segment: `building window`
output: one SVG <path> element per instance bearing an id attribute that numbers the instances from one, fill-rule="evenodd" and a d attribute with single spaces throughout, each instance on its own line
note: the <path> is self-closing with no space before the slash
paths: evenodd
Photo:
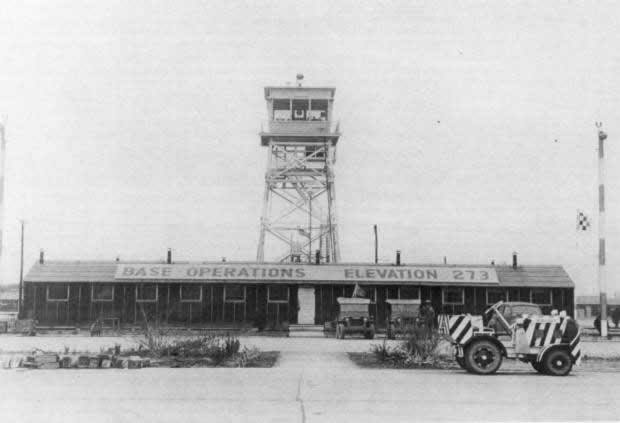
<path id="1" fill-rule="evenodd" d="M 305 155 L 308 160 L 313 161 L 311 160 L 320 161 L 324 161 L 326 156 L 325 157 L 325 152 L 326 150 L 324 146 L 306 146 L 305 149 Z"/>
<path id="2" fill-rule="evenodd" d="M 292 116 L 293 120 L 306 120 L 307 116 L 307 112 L 309 108 L 309 100 L 305 99 L 294 99 L 292 102 L 292 108 L 293 112 Z"/>
<path id="3" fill-rule="evenodd" d="M 328 101 L 329 100 L 315 99 L 311 101 L 311 109 L 308 113 L 308 120 L 317 121 L 327 121 Z"/>
<path id="4" fill-rule="evenodd" d="M 69 297 L 69 286 L 65 284 L 57 284 L 53 285 L 49 285 L 47 288 L 47 301 L 68 301 Z"/>
<path id="5" fill-rule="evenodd" d="M 386 290 L 386 299 L 398 299 L 399 297 L 399 291 L 398 287 L 388 287 Z"/>
<path id="6" fill-rule="evenodd" d="M 291 120 L 291 106 L 290 99 L 273 99 L 273 115 L 274 113 L 273 119 L 277 121 L 283 121 L 283 120 L 287 121 Z"/>
<path id="7" fill-rule="evenodd" d="M 141 284 L 136 286 L 136 301 L 141 302 L 155 302 L 157 299 L 157 285 L 153 284 Z"/>
<path id="8" fill-rule="evenodd" d="M 180 288 L 180 301 L 185 302 L 198 302 L 202 301 L 202 291 L 201 286 L 197 285 L 181 285 Z"/>
<path id="9" fill-rule="evenodd" d="M 92 290 L 92 301 L 98 302 L 113 301 L 114 295 L 114 285 L 93 285 Z"/>
<path id="10" fill-rule="evenodd" d="M 284 285 L 272 285 L 268 287 L 268 301 L 274 303 L 288 303 L 289 299 L 289 287 Z"/>
<path id="11" fill-rule="evenodd" d="M 552 305 L 552 295 L 551 290 L 547 289 L 532 289 L 531 298 L 532 298 L 531 302 L 538 305 Z"/>
<path id="12" fill-rule="evenodd" d="M 443 304 L 448 305 L 464 305 L 464 288 L 442 288 L 442 294 Z"/>
<path id="13" fill-rule="evenodd" d="M 506 290 L 494 288 L 488 288 L 486 291 L 486 301 L 487 305 L 491 305 L 495 304 L 500 301 L 508 301 L 508 295 Z"/>
<path id="14" fill-rule="evenodd" d="M 419 299 L 420 297 L 420 291 L 419 287 L 418 287 L 405 286 L 400 288 L 400 299 Z"/>
<path id="15" fill-rule="evenodd" d="M 245 287 L 241 285 L 226 285 L 225 288 L 225 302 L 245 302 Z"/>

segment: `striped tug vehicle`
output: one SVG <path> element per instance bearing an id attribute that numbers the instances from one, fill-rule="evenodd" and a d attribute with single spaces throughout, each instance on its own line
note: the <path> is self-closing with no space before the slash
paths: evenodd
<path id="1" fill-rule="evenodd" d="M 480 374 L 493 374 L 499 369 L 503 358 L 516 359 L 530 364 L 538 373 L 559 376 L 569 375 L 573 364 L 579 364 L 581 358 L 579 325 L 574 320 L 562 313 L 549 316 L 523 316 L 510 325 L 498 309 L 504 302 L 499 302 L 490 307 L 484 314 L 494 313 L 497 319 L 508 335 L 509 340 L 500 339 L 493 329 L 475 325 L 472 315 L 454 315 L 449 320 L 449 333 L 456 350 L 455 357 L 460 367 L 471 373 Z"/>

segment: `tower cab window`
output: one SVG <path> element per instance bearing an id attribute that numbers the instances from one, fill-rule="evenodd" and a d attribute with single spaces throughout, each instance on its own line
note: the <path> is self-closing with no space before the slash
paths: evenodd
<path id="1" fill-rule="evenodd" d="M 307 120 L 316 121 L 327 121 L 328 100 L 314 99 L 311 102 L 311 110 L 309 110 L 307 116 Z"/>
<path id="2" fill-rule="evenodd" d="M 278 121 L 286 121 L 291 120 L 291 103 L 290 99 L 273 99 L 273 120 Z"/>
<path id="3" fill-rule="evenodd" d="M 307 115 L 309 108 L 309 100 L 296 99 L 292 101 L 293 120 L 307 120 Z"/>

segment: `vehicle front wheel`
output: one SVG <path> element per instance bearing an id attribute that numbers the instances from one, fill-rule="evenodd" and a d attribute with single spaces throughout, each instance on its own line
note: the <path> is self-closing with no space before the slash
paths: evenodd
<path id="1" fill-rule="evenodd" d="M 537 372 L 541 374 L 546 374 L 544 364 L 545 363 L 533 361 L 531 362 L 530 362 L 532 366 Z"/>
<path id="2" fill-rule="evenodd" d="M 455 359 L 457 363 L 461 369 L 468 370 L 465 365 L 465 361 L 464 357 L 455 357 Z"/>
<path id="3" fill-rule="evenodd" d="M 488 340 L 482 340 L 474 341 L 467 349 L 465 352 L 464 363 L 467 369 L 474 373 L 485 375 L 495 373 L 501 365 L 502 359 L 502 355 L 500 350 L 496 344 Z"/>
<path id="4" fill-rule="evenodd" d="M 572 368 L 572 361 L 570 356 L 568 352 L 560 349 L 556 349 L 546 354 L 544 358 L 542 363 L 547 374 L 555 376 L 564 376 L 569 374 Z"/>

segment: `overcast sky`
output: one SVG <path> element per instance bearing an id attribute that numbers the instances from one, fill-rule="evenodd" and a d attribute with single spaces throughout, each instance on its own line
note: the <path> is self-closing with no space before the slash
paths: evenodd
<path id="1" fill-rule="evenodd" d="M 389 262 L 399 248 L 406 263 L 439 263 L 445 255 L 450 263 L 509 263 L 512 250 L 518 252 L 521 264 L 563 264 L 577 283 L 577 294 L 596 294 L 594 266 L 596 231 L 576 233 L 576 211 L 581 208 L 596 221 L 597 133 L 593 122 L 601 120 L 608 135 L 607 159 L 609 292 L 620 291 L 620 213 L 620 81 L 620 5 L 616 2 L 421 2 L 335 1 L 289 2 L 158 1 L 4 2 L 0 15 L 0 115 L 7 127 L 5 235 L 2 263 L 3 284 L 19 281 L 19 219 L 26 220 L 26 271 L 44 247 L 48 259 L 162 259 L 170 246 L 177 260 L 253 260 L 256 254 L 267 151 L 259 145 L 260 124 L 267 118 L 262 87 L 292 82 L 297 72 L 305 74 L 305 85 L 336 86 L 335 117 L 342 122 L 336 170 L 337 209 L 343 261 L 373 261 L 372 224 L 379 224 L 381 261 Z"/>

